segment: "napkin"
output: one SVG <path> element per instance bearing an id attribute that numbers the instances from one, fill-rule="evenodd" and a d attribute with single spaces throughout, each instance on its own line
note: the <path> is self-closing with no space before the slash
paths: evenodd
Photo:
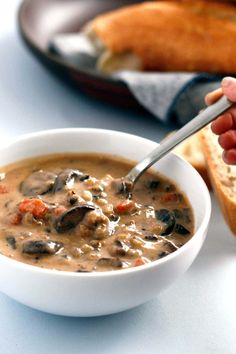
<path id="1" fill-rule="evenodd" d="M 195 116 L 205 106 L 204 101 L 204 96 L 209 92 L 219 87 L 221 78 L 220 76 L 212 75 L 205 73 L 200 74 L 196 73 L 144 73 L 127 71 L 123 71 L 113 75 L 126 83 L 132 93 L 138 102 L 156 117 L 164 123 L 176 123 L 180 126 L 185 124 Z"/>

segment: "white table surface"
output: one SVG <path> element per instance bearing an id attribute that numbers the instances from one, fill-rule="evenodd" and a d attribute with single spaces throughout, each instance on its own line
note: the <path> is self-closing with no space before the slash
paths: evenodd
<path id="1" fill-rule="evenodd" d="M 198 257 L 189 270 L 170 287 L 150 302 L 133 310 L 118 314 L 99 318 L 74 318 L 54 316 L 33 310 L 17 303 L 0 293 L 0 354 L 72 354 L 76 353 L 128 354 L 151 353 L 164 354 L 236 354 L 236 240 L 227 228 L 214 198 L 212 196 L 213 208 L 210 228 L 207 239 Z M 163 126 L 150 116 L 115 108 L 94 100 L 66 87 L 58 80 L 47 72 L 27 51 L 20 40 L 16 28 L 16 13 L 19 0 L 0 1 L 0 143 L 24 133 L 50 128 L 71 127 L 96 127 L 120 130 L 136 134 L 158 141 L 163 137 L 170 128 Z"/>

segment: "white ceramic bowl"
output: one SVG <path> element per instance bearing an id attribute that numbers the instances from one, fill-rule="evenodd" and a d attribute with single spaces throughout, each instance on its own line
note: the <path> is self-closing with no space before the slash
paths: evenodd
<path id="1" fill-rule="evenodd" d="M 187 270 L 197 255 L 204 241 L 209 223 L 211 208 L 209 193 L 203 181 L 197 172 L 187 163 L 173 154 L 169 154 L 154 166 L 163 174 L 174 180 L 187 195 L 193 208 L 196 226 L 196 232 L 190 241 L 173 253 L 157 261 L 141 266 L 124 270 L 110 271 L 98 273 L 77 273 L 44 269 L 22 263 L 0 255 L 0 290 L 14 299 L 33 308 L 55 314 L 74 316 L 96 316 L 114 313 L 132 308 L 145 302 L 154 297 Z M 132 160 L 140 160 L 155 147 L 156 143 L 140 137 L 119 132 L 95 129 L 73 129 L 52 130 L 26 135 L 12 142 L 0 151 L 0 166 L 34 156 L 60 152 L 86 152 L 109 153 L 122 156 Z"/>

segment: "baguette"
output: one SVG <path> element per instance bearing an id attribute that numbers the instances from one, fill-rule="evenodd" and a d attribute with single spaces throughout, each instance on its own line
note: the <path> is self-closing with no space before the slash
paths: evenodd
<path id="1" fill-rule="evenodd" d="M 206 161 L 209 175 L 212 185 L 214 191 L 217 197 L 222 211 L 225 219 L 229 227 L 234 235 L 236 235 L 236 171 L 236 167 L 225 164 L 222 158 L 222 154 L 223 150 L 218 143 L 218 137 L 211 132 L 210 126 L 208 126 L 201 131 L 201 137 L 203 152 L 205 156 Z"/>
<path id="2" fill-rule="evenodd" d="M 87 25 L 85 30 L 89 37 L 99 49 L 100 53 L 98 63 L 100 69 L 109 73 L 121 69 L 125 69 L 161 71 L 190 71 L 219 73 L 236 73 L 236 9 L 235 5 L 228 3 L 208 2 L 200 0 L 178 1 L 156 1 L 126 6 L 117 10 L 98 16 Z"/>

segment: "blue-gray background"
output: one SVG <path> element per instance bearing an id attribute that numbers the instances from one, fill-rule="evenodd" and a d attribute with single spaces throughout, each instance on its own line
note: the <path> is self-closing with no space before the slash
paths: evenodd
<path id="1" fill-rule="evenodd" d="M 0 294 L 0 354 L 88 354 L 92 353 L 111 354 L 153 354 L 216 354 L 236 354 L 236 343 L 235 339 L 236 325 L 236 241 L 227 228 L 219 211 L 213 196 L 213 214 L 207 239 L 197 259 L 188 272 L 154 300 L 136 309 L 120 314 L 98 318 L 66 318 L 44 314 L 16 303 L 4 295 Z M 120 130 L 136 134 L 158 141 L 169 131 L 171 127 L 164 127 L 153 117 L 112 107 L 93 100 L 65 87 L 56 79 L 48 74 L 23 47 L 16 30 L 16 11 L 19 4 L 18 0 L 0 1 L 0 142 L 27 132 L 51 128 L 78 126 L 96 127 Z"/>

